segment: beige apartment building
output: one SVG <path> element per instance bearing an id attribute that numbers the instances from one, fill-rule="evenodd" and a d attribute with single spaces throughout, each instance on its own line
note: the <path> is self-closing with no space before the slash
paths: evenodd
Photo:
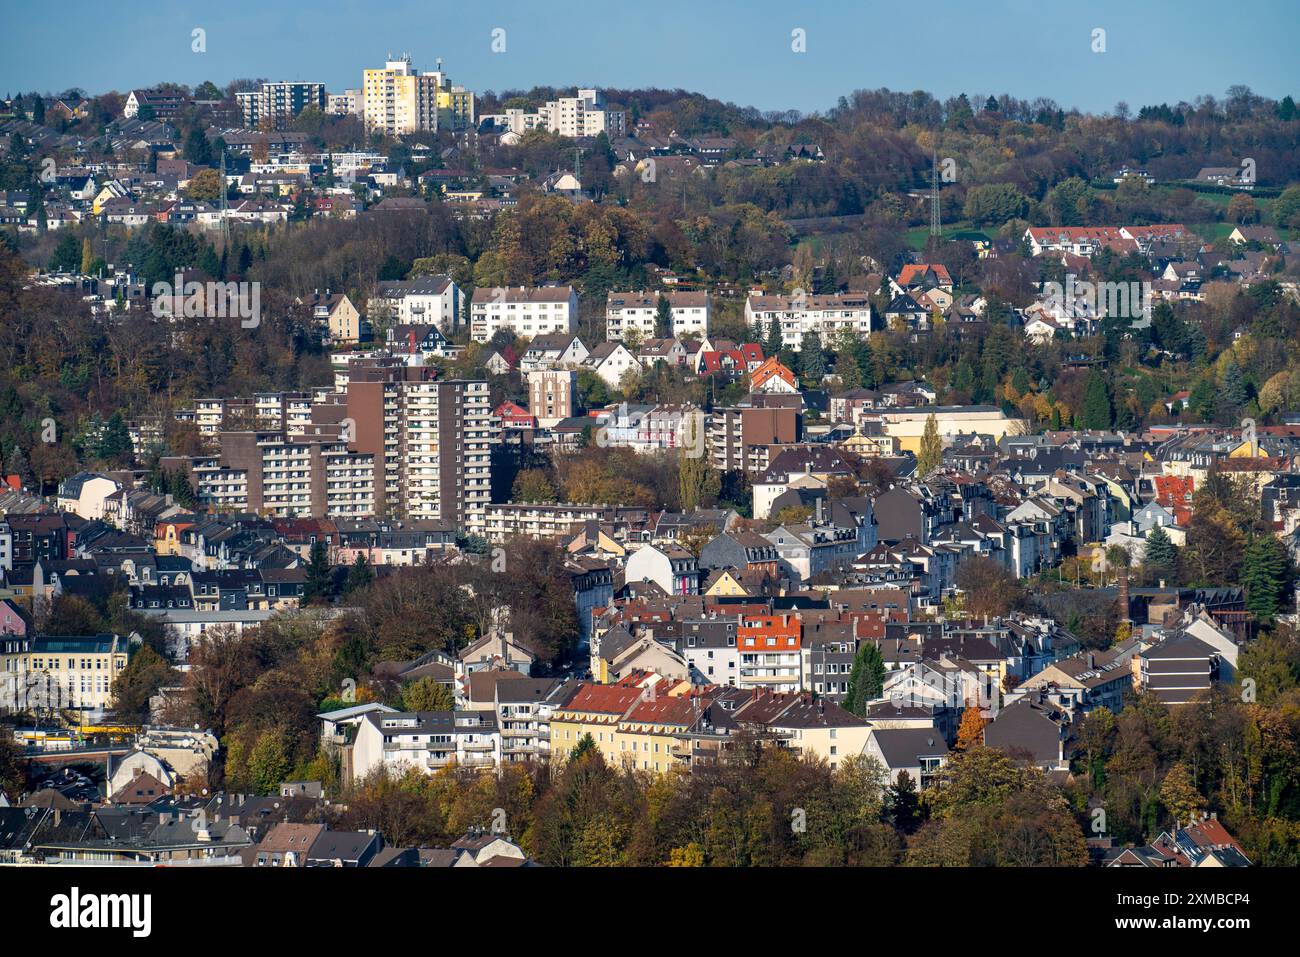
<path id="1" fill-rule="evenodd" d="M 80 710 L 100 714 L 110 705 L 112 683 L 127 665 L 131 639 L 113 634 L 100 634 L 86 637 L 45 636 L 32 638 L 12 638 L 0 643 L 0 711 L 27 710 L 43 708 Z"/>
<path id="2" fill-rule="evenodd" d="M 422 73 L 412 68 L 410 56 L 404 55 L 398 58 L 389 57 L 384 67 L 364 70 L 361 90 L 363 119 L 367 132 L 382 132 L 392 137 L 419 131 L 456 130 L 470 129 L 474 124 L 474 94 L 460 86 L 452 86 L 443 70 Z"/>
<path id="3" fill-rule="evenodd" d="M 528 375 L 529 401 L 529 411 L 543 428 L 550 428 L 561 420 L 574 416 L 575 396 L 577 392 L 577 373 L 570 370 L 553 369 L 532 371 Z"/>

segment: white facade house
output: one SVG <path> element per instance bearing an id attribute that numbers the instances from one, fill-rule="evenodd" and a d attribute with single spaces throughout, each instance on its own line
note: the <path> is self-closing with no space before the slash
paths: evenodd
<path id="1" fill-rule="evenodd" d="M 521 287 L 485 287 L 475 289 L 471 303 L 471 338 L 478 342 L 487 342 L 498 330 L 507 330 L 520 337 L 530 339 L 540 335 L 576 332 L 578 317 L 578 296 L 572 286 Z"/>
<path id="2" fill-rule="evenodd" d="M 707 336 L 710 328 L 710 301 L 707 292 L 678 292 L 660 293 L 643 291 L 631 292 L 611 292 L 607 296 L 606 323 L 606 336 L 609 341 L 623 340 L 633 333 L 642 341 L 656 337 L 656 331 L 659 295 L 667 299 L 671 313 L 671 334 L 676 339 L 688 334 L 697 334 L 701 337 Z"/>
<path id="3" fill-rule="evenodd" d="M 589 351 L 577 336 L 566 333 L 540 336 L 533 338 L 524 354 L 520 359 L 520 371 L 525 374 L 556 369 L 577 369 L 589 355 Z"/>
<path id="4" fill-rule="evenodd" d="M 669 595 L 698 595 L 699 576 L 697 559 L 688 551 L 676 545 L 658 546 L 646 543 L 628 558 L 624 577 L 627 582 L 651 581 L 657 584 Z"/>
<path id="5" fill-rule="evenodd" d="M 611 388 L 618 388 L 622 378 L 630 369 L 639 374 L 643 371 L 643 366 L 636 356 L 620 342 L 606 342 L 598 345 L 583 362 L 583 366 L 592 371 Z"/>
<path id="6" fill-rule="evenodd" d="M 352 780 L 361 780 L 381 767 L 398 777 L 409 768 L 417 768 L 427 773 L 453 765 L 478 769 L 499 767 L 502 756 L 502 742 L 495 711 L 443 711 L 439 712 L 370 712 L 358 723 L 352 750 Z"/>
<path id="7" fill-rule="evenodd" d="M 812 332 L 819 334 L 825 347 L 845 332 L 864 339 L 872 330 L 872 309 L 868 293 L 849 292 L 830 295 L 767 295 L 752 291 L 745 302 L 745 323 L 766 335 L 773 321 L 779 324 L 783 345 L 798 352 L 804 334 Z"/>
<path id="8" fill-rule="evenodd" d="M 415 325 L 434 325 L 443 333 L 453 333 L 467 321 L 465 292 L 448 275 L 421 276 L 410 280 L 378 283 L 371 309 L 385 309 L 397 323 Z"/>
<path id="9" fill-rule="evenodd" d="M 57 502 L 59 508 L 64 511 L 73 513 L 87 520 L 100 519 L 104 517 L 106 500 L 121 488 L 119 483 L 105 476 L 94 473 L 82 472 L 65 480 L 59 487 Z"/>

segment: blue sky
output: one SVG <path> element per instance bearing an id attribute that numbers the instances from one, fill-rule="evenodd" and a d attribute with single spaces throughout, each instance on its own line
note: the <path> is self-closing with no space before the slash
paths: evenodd
<path id="1" fill-rule="evenodd" d="M 1300 94 L 1300 19 L 1296 0 L 1258 0 L 1229 7 L 1207 0 L 983 0 L 936 0 L 931 4 L 868 1 L 800 3 L 795 0 L 608 0 L 604 3 L 531 0 L 451 3 L 428 0 L 315 0 L 282 4 L 273 0 L 225 0 L 221 2 L 64 0 L 52 5 L 4 0 L 0 50 L 0 91 L 83 89 L 96 93 L 170 80 L 194 85 L 208 78 L 221 85 L 238 76 L 323 81 L 331 91 L 359 85 L 362 68 L 380 65 L 388 52 L 409 51 L 418 68 L 431 69 L 439 56 L 453 81 L 474 90 L 524 88 L 534 85 L 683 88 L 759 109 L 824 110 L 855 89 L 929 90 L 942 98 L 959 92 L 1051 97 L 1066 106 L 1104 113 L 1122 99 L 1132 106 L 1221 94 L 1239 82 L 1268 97 Z M 206 53 L 191 51 L 193 29 L 206 30 Z M 792 30 L 805 30 L 806 53 L 792 53 Z M 493 29 L 505 29 L 505 53 L 491 52 Z M 1092 52 L 1095 28 L 1105 29 L 1106 52 Z"/>

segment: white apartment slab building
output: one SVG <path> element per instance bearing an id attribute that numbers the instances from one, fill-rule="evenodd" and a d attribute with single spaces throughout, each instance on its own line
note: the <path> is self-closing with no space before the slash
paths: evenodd
<path id="1" fill-rule="evenodd" d="M 472 768 L 494 768 L 500 764 L 502 757 L 502 740 L 495 711 L 452 711 L 446 712 L 372 712 L 364 715 L 358 723 L 351 754 L 351 780 L 361 780 L 380 767 L 398 776 L 411 767 L 427 773 L 453 765 Z"/>
<path id="2" fill-rule="evenodd" d="M 745 322 L 752 329 L 756 324 L 765 336 L 773 321 L 779 323 L 783 345 L 798 352 L 804 334 L 811 332 L 819 334 L 824 346 L 828 346 L 845 331 L 863 339 L 872 331 L 872 310 L 869 293 L 863 292 L 849 292 L 824 295 L 768 295 L 751 291 L 745 304 Z"/>
<path id="3" fill-rule="evenodd" d="M 634 333 L 642 341 L 656 337 L 656 326 L 660 293 L 643 291 L 629 292 L 610 291 L 607 298 L 606 333 L 607 341 L 619 341 Z M 678 338 L 693 333 L 702 337 L 708 335 L 710 328 L 710 300 L 707 292 L 674 291 L 662 294 L 668 301 L 672 322 L 671 337 Z"/>
<path id="4" fill-rule="evenodd" d="M 522 338 L 531 339 L 541 335 L 576 332 L 578 320 L 578 296 L 572 286 L 521 287 L 488 287 L 475 289 L 470 306 L 471 338 L 477 342 L 487 342 L 499 330 L 505 329 Z"/>
<path id="5" fill-rule="evenodd" d="M 533 114 L 520 109 L 508 109 L 505 113 L 483 116 L 499 130 L 522 136 L 528 130 L 539 128 L 567 137 L 593 137 L 603 132 L 612 140 L 626 136 L 626 115 L 623 110 L 608 110 L 603 92 L 593 89 L 578 89 L 576 96 L 559 98 L 545 103 Z"/>

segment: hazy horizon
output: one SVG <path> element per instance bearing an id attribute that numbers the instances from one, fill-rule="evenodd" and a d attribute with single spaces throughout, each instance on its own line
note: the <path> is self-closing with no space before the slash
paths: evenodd
<path id="1" fill-rule="evenodd" d="M 856 90 L 927 91 L 941 101 L 959 94 L 1053 99 L 1064 109 L 1104 115 L 1122 100 L 1131 107 L 1223 96 L 1228 87 L 1239 83 L 1272 100 L 1300 92 L 1294 61 L 1300 22 L 1285 0 L 1266 0 L 1253 7 L 1269 28 L 1224 34 L 1216 23 L 1221 6 L 1204 2 L 1133 5 L 1104 0 L 1085 9 L 1047 9 L 1031 0 L 1005 0 L 990 10 L 938 0 L 931 23 L 882 4 L 830 2 L 804 11 L 770 0 L 705 7 L 675 0 L 649 7 L 605 7 L 582 0 L 556 4 L 544 11 L 518 0 L 481 7 L 439 10 L 435 31 L 422 26 L 432 8 L 415 0 L 394 0 L 381 12 L 356 0 L 324 0 L 313 7 L 282 10 L 248 0 L 232 0 L 218 10 L 189 2 L 133 17 L 128 9 L 101 23 L 102 7 L 87 0 L 67 0 L 56 22 L 31 7 L 10 14 L 11 29 L 0 41 L 0 90 L 57 93 L 76 86 L 93 95 L 170 82 L 195 86 L 208 79 L 220 86 L 241 77 L 323 81 L 331 92 L 360 86 L 362 69 L 381 65 L 388 54 L 409 53 L 417 69 L 432 70 L 439 57 L 452 81 L 477 92 L 579 86 L 687 91 L 764 112 L 825 113 Z M 70 36 L 66 24 L 94 21 L 95 29 Z M 205 52 L 194 52 L 193 30 L 202 29 Z M 1104 52 L 1095 52 L 1097 29 L 1104 30 Z"/>

